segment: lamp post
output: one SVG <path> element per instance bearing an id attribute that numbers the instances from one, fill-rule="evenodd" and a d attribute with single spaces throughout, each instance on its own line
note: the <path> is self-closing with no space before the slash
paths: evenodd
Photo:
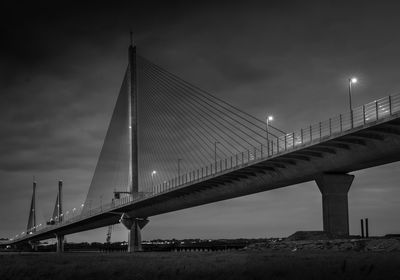
<path id="1" fill-rule="evenodd" d="M 269 158 L 270 154 L 270 149 L 269 132 L 269 122 L 272 121 L 273 121 L 273 115 L 272 117 L 271 115 L 266 117 L 266 131 L 267 147 L 267 155 Z"/>
<path id="2" fill-rule="evenodd" d="M 217 171 L 217 144 L 221 144 L 220 142 L 216 141 L 214 144 L 214 153 L 215 169 L 215 174 Z"/>
<path id="3" fill-rule="evenodd" d="M 351 128 L 353 128 L 353 117 L 352 102 L 352 98 L 351 94 L 352 90 L 352 84 L 358 83 L 357 82 L 357 78 L 353 77 L 348 79 L 349 83 L 349 106 L 350 112 L 351 124 Z"/>
<path id="4" fill-rule="evenodd" d="M 152 183 L 152 187 L 154 191 L 154 174 L 155 176 L 157 172 L 154 170 L 151 172 Z"/>

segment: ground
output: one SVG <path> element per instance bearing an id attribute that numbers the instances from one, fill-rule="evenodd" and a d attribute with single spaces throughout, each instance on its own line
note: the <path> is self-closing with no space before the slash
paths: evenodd
<path id="1" fill-rule="evenodd" d="M 400 279 L 400 252 L 396 251 L 390 252 L 320 251 L 256 249 L 213 252 L 146 252 L 133 254 L 121 253 L 66 253 L 62 254 L 52 253 L 0 253 L 0 279 L 4 280 L 13 279 L 75 279 L 95 280 L 108 279 L 248 279 L 389 279 Z"/>

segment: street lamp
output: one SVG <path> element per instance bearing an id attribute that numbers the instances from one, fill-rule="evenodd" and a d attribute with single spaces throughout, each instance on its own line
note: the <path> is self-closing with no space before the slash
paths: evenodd
<path id="1" fill-rule="evenodd" d="M 152 187 L 154 190 L 154 175 L 158 174 L 157 173 L 154 169 L 151 173 L 152 183 Z"/>
<path id="2" fill-rule="evenodd" d="M 266 117 L 266 130 L 267 146 L 267 155 L 269 158 L 270 154 L 270 149 L 269 132 L 269 122 L 274 120 L 272 115 Z"/>
<path id="3" fill-rule="evenodd" d="M 351 94 L 352 88 L 352 84 L 358 83 L 357 82 L 357 78 L 355 77 L 353 77 L 348 79 L 349 83 L 349 106 L 350 112 L 351 124 L 351 128 L 353 128 L 353 117 L 352 102 L 352 98 Z"/>
<path id="4" fill-rule="evenodd" d="M 356 82 L 358 81 L 357 78 L 353 77 L 348 79 L 349 83 L 349 102 L 350 112 L 352 109 L 352 96 L 351 98 L 352 84 L 358 83 Z"/>
<path id="5" fill-rule="evenodd" d="M 215 174 L 217 171 L 217 144 L 221 144 L 220 142 L 216 141 L 214 144 L 214 152 L 215 168 Z"/>

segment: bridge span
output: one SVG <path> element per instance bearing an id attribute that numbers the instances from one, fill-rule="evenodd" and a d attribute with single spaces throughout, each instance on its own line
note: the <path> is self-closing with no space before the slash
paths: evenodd
<path id="1" fill-rule="evenodd" d="M 62 251 L 63 236 L 122 222 L 130 231 L 130 251 L 141 250 L 141 230 L 147 223 L 149 217 L 196 206 L 311 181 L 315 181 L 322 195 L 322 204 L 323 230 L 337 236 L 347 236 L 349 232 L 348 193 L 354 177 L 350 172 L 394 162 L 400 160 L 400 95 L 392 95 L 353 109 L 349 112 L 309 126 L 293 133 L 286 133 L 267 142 L 219 160 L 215 156 L 215 163 L 194 170 L 154 186 L 151 192 L 132 192 L 132 195 L 123 196 L 110 203 L 91 209 L 67 220 L 61 220 L 53 225 L 28 232 L 7 242 L 7 244 L 15 244 L 23 242 L 33 242 L 56 237 L 59 245 L 57 250 Z"/>
<path id="2" fill-rule="evenodd" d="M 21 237 L 10 242 L 36 241 L 79 232 L 118 223 L 123 212 L 132 217 L 145 218 L 169 212 L 241 196 L 315 180 L 322 194 L 323 204 L 323 230 L 334 234 L 345 235 L 349 234 L 347 194 L 354 176 L 347 173 L 400 160 L 400 96 L 391 97 L 391 113 L 384 113 L 389 107 L 381 107 L 382 114 L 377 119 L 369 120 L 367 116 L 361 125 L 312 140 L 302 144 L 295 139 L 295 143 L 287 144 L 286 149 L 269 156 L 254 155 L 254 159 L 247 160 L 241 153 L 236 164 L 236 157 L 222 162 L 222 169 L 192 180 L 176 186 L 171 183 L 160 186 L 155 194 L 142 193 L 135 198 L 126 197 L 100 208 L 94 209 L 86 215 L 76 217 L 61 223 Z M 389 104 L 389 97 L 373 102 L 378 104 L 382 103 Z M 293 141 L 289 133 L 286 141 Z"/>

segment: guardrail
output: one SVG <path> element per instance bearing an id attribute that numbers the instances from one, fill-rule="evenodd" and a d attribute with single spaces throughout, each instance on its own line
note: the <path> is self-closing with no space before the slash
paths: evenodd
<path id="1" fill-rule="evenodd" d="M 360 128 L 367 124 L 373 123 L 392 115 L 400 112 L 400 95 L 391 95 L 383 98 L 355 108 L 349 112 L 337 116 L 324 121 L 313 124 L 294 132 L 285 134 L 279 137 L 269 136 L 272 138 L 267 144 L 256 147 L 252 147 L 242 152 L 227 158 L 218 161 L 212 164 L 171 179 L 161 184 L 155 186 L 153 192 L 156 194 L 171 190 L 195 182 L 205 180 L 232 169 L 238 169 L 257 161 L 267 159 L 293 150 L 297 148 L 315 144 L 332 137 L 336 137 L 351 130 Z"/>

